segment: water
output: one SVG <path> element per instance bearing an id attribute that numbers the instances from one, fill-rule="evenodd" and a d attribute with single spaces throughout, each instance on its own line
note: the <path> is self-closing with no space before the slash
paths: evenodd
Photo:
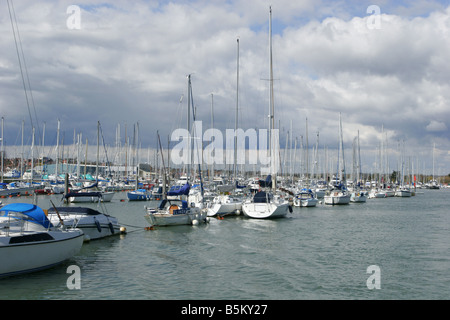
<path id="1" fill-rule="evenodd" d="M 403 198 L 370 199 L 364 204 L 352 204 L 344 206 L 328 206 L 320 204 L 314 208 L 296 208 L 287 218 L 275 220 L 254 220 L 241 217 L 231 217 L 220 220 L 212 219 L 207 225 L 160 228 L 148 231 L 143 228 L 149 225 L 144 218 L 144 206 L 152 203 L 120 201 L 126 198 L 126 193 L 117 193 L 112 203 L 106 203 L 107 212 L 127 226 L 129 234 L 86 243 L 78 255 L 61 265 L 38 273 L 0 279 L 0 299 L 90 299 L 113 300 L 119 299 L 182 300 L 248 300 L 351 299 L 450 299 L 450 218 L 449 203 L 450 189 L 442 190 L 422 190 L 415 197 Z M 67 286 L 67 267 L 77 265 L 81 271 L 81 289 L 69 290 Z M 367 268 L 372 265 L 379 266 L 379 289 L 368 289 L 367 281 L 372 274 L 367 272 Z M 38 196 L 38 206 L 50 207 L 49 198 L 58 203 L 60 196 Z M 32 197 L 3 199 L 3 203 L 32 201 Z"/>

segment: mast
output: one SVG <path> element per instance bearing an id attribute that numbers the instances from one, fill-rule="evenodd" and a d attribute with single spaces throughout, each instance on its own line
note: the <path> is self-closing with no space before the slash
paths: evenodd
<path id="1" fill-rule="evenodd" d="M 35 129 L 33 126 L 32 131 L 32 137 L 31 154 L 31 184 L 33 183 L 33 179 L 34 163 L 34 153 L 35 135 Z"/>
<path id="2" fill-rule="evenodd" d="M 235 127 L 234 146 L 234 181 L 236 181 L 237 177 L 237 139 L 238 119 L 239 99 L 239 37 L 237 40 L 237 71 L 236 92 L 236 106 L 235 123 Z"/>
<path id="3" fill-rule="evenodd" d="M 276 191 L 276 175 L 275 170 L 276 172 L 275 165 L 276 165 L 275 160 L 276 153 L 275 148 L 275 143 L 273 138 L 272 133 L 275 127 L 274 123 L 274 106 L 273 75 L 273 65 L 272 42 L 272 9 L 270 5 L 269 33 L 269 37 L 270 59 L 270 114 L 270 126 L 269 130 L 270 136 L 270 147 L 271 163 L 272 185 L 272 189 Z"/>
<path id="4" fill-rule="evenodd" d="M 360 140 L 359 131 L 358 129 L 357 144 L 358 159 L 357 172 L 357 181 L 359 180 L 361 186 L 362 177 L 361 176 L 361 162 L 360 145 Z"/>
<path id="5" fill-rule="evenodd" d="M 188 101 L 187 116 L 187 120 L 188 140 L 188 146 L 187 151 L 188 149 L 187 166 L 187 173 L 186 175 L 189 182 L 190 176 L 190 172 L 191 152 L 191 141 L 190 126 L 191 126 L 190 122 L 190 118 L 191 98 L 191 74 L 189 74 L 188 77 Z"/>
<path id="6" fill-rule="evenodd" d="M 56 183 L 58 180 L 58 175 L 59 157 L 59 152 L 60 128 L 60 121 L 58 118 L 57 131 L 57 138 L 56 155 L 56 164 L 55 173 L 55 177 Z"/>
<path id="7" fill-rule="evenodd" d="M 212 92 L 211 94 L 211 126 L 213 130 L 214 128 L 214 96 Z M 213 180 L 215 175 L 214 169 L 214 161 L 211 161 L 211 175 L 212 177 L 211 181 Z"/>
<path id="8" fill-rule="evenodd" d="M 98 120 L 97 129 L 97 150 L 96 167 L 96 180 L 98 184 L 99 168 L 99 135 L 100 123 Z"/>

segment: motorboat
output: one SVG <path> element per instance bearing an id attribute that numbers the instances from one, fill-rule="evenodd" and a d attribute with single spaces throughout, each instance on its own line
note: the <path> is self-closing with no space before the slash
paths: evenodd
<path id="1" fill-rule="evenodd" d="M 125 228 L 121 227 L 117 219 L 107 214 L 102 213 L 97 210 L 91 208 L 66 206 L 67 207 L 52 207 L 48 209 L 48 217 L 52 224 L 56 226 L 64 225 L 67 228 L 77 228 L 83 230 L 84 234 L 84 241 L 94 240 L 114 235 L 124 234 Z"/>
<path id="2" fill-rule="evenodd" d="M 71 258 L 79 252 L 83 243 L 83 238 L 84 234 L 82 230 L 75 228 L 67 229 L 54 227 L 45 214 L 44 210 L 35 205 L 26 203 L 12 203 L 0 208 L 0 277 L 10 276 L 25 273 L 34 272 L 55 266 Z"/>
<path id="3" fill-rule="evenodd" d="M 293 200 L 293 202 L 294 206 L 299 207 L 313 207 L 317 205 L 318 200 L 316 196 L 312 190 L 310 189 L 302 188 L 295 196 Z"/>

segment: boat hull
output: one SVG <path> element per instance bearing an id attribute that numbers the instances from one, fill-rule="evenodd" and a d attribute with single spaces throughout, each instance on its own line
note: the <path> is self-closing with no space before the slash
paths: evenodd
<path id="1" fill-rule="evenodd" d="M 191 208 L 189 213 L 179 214 L 172 214 L 164 212 L 149 212 L 144 216 L 151 226 L 165 226 L 188 225 L 194 225 L 197 223 L 201 223 L 206 221 L 207 215 L 206 211 L 199 208 Z"/>
<path id="2" fill-rule="evenodd" d="M 150 200 L 150 196 L 148 193 L 132 192 L 128 192 L 127 195 L 128 200 L 131 201 L 146 201 Z"/>
<path id="3" fill-rule="evenodd" d="M 294 198 L 293 204 L 297 207 L 314 207 L 317 205 L 318 199 L 304 199 Z"/>
<path id="4" fill-rule="evenodd" d="M 45 241 L 37 241 L 0 245 L 0 277 L 12 276 L 14 275 L 33 272 L 49 268 L 61 263 L 66 260 L 71 258 L 78 253 L 81 248 L 83 241 L 83 232 L 74 228 L 73 230 L 48 232 L 54 239 Z M 34 232 L 28 234 L 47 234 L 47 232 L 38 233 Z M 9 240 L 7 236 L 3 240 Z"/>
<path id="5" fill-rule="evenodd" d="M 211 217 L 217 216 L 232 215 L 239 215 L 242 209 L 242 202 L 230 197 L 226 196 L 220 196 L 213 199 L 213 202 L 208 205 L 207 215 Z"/>
<path id="6" fill-rule="evenodd" d="M 94 195 L 91 196 L 87 195 L 85 196 L 69 197 L 68 199 L 70 203 L 95 203 L 99 201 L 99 200 L 98 196 Z M 100 201 L 105 202 L 111 202 L 112 199 L 114 195 L 114 192 L 102 192 L 102 196 Z"/>
<path id="7" fill-rule="evenodd" d="M 279 204 L 271 203 L 257 203 L 251 202 L 242 204 L 242 211 L 246 217 L 257 219 L 264 219 L 281 218 L 286 216 L 288 212 L 289 208 L 289 203 L 287 202 Z"/>
<path id="8" fill-rule="evenodd" d="M 333 195 L 328 195 L 324 197 L 324 203 L 328 205 L 345 205 L 350 203 L 350 195 L 346 194 L 345 195 L 337 194 L 331 194 Z"/>
<path id="9" fill-rule="evenodd" d="M 395 192 L 395 196 L 400 197 L 411 197 L 411 191 L 407 190 L 398 190 Z"/>
<path id="10" fill-rule="evenodd" d="M 352 193 L 350 197 L 350 202 L 355 203 L 365 203 L 367 200 L 367 196 L 365 194 L 359 193 Z"/>

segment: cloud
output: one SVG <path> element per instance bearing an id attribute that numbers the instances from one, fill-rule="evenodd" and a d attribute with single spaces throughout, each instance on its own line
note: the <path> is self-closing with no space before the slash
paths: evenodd
<path id="1" fill-rule="evenodd" d="M 448 129 L 445 123 L 443 122 L 436 121 L 432 120 L 426 127 L 426 130 L 430 132 L 439 132 L 448 130 Z"/>
<path id="2" fill-rule="evenodd" d="M 269 62 L 268 33 L 269 4 L 258 1 L 113 1 L 78 1 L 81 10 L 81 30 L 69 30 L 66 25 L 68 1 L 15 1 L 15 9 L 39 122 L 47 123 L 47 134 L 56 130 L 56 121 L 60 117 L 64 130 L 82 132 L 94 142 L 97 121 L 101 121 L 108 143 L 114 144 L 117 123 L 131 125 L 139 120 L 142 146 L 155 146 L 156 129 L 166 137 L 174 128 L 186 126 L 186 74 L 192 74 L 194 97 L 199 119 L 209 124 L 211 116 L 211 92 L 214 96 L 215 126 L 223 130 L 233 127 L 236 102 L 236 38 L 240 38 L 240 81 L 239 88 L 240 124 L 244 129 L 267 127 Z M 450 54 L 450 7 L 444 7 L 442 3 L 417 1 L 399 4 L 383 1 L 379 4 L 381 9 L 381 29 L 367 28 L 369 2 L 297 1 L 272 1 L 274 28 L 273 51 L 274 56 L 276 119 L 284 133 L 288 132 L 292 120 L 294 136 L 304 135 L 306 116 L 310 133 L 320 132 L 320 143 L 337 147 L 338 113 L 342 113 L 346 144 L 349 148 L 359 127 L 363 147 L 368 150 L 376 148 L 382 126 L 392 140 L 407 139 L 407 145 L 413 148 L 430 144 L 437 136 L 444 151 L 450 149 L 450 143 L 444 119 L 450 119 L 450 67 L 447 61 Z M 7 5 L 3 3 L 0 8 L 0 39 L 3 51 L 0 60 L 0 114 L 6 118 L 7 141 L 14 141 L 23 119 L 28 123 L 29 118 Z M 178 103 L 181 95 L 185 96 L 183 104 Z"/>

